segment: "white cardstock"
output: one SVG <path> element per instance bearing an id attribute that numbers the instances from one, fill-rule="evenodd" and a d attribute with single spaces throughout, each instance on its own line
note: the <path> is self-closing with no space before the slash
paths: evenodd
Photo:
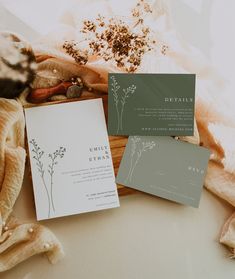
<path id="1" fill-rule="evenodd" d="M 102 101 L 102 99 L 95 99 L 54 105 L 26 108 L 25 111 L 28 143 L 36 208 L 37 220 L 47 219 L 86 212 L 118 207 L 119 203 L 112 160 L 106 126 Z"/>

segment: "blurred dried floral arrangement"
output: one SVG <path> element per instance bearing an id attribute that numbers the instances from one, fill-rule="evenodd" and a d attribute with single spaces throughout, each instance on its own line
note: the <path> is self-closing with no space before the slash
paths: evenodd
<path id="1" fill-rule="evenodd" d="M 112 17 L 108 19 L 100 15 L 93 21 L 91 20 L 87 20 L 83 21 L 83 28 L 79 31 L 85 35 L 85 39 L 88 43 L 88 49 L 83 50 L 79 47 L 79 43 L 73 40 L 64 42 L 63 47 L 67 54 L 74 58 L 75 62 L 81 65 L 85 65 L 88 61 L 88 57 L 94 55 L 104 58 L 105 61 L 115 61 L 116 66 L 128 72 L 135 72 L 140 65 L 144 54 L 152 50 L 157 41 L 152 38 L 152 31 L 145 24 L 144 18 L 146 14 L 153 12 L 149 4 L 144 0 L 139 0 L 131 12 L 130 18 L 133 23 L 130 27 L 124 20 L 116 17 Z"/>
<path id="2" fill-rule="evenodd" d="M 0 97 L 9 98 L 14 98 L 18 96 L 21 92 L 31 84 L 33 80 L 35 75 L 36 66 L 35 58 L 32 50 L 30 46 L 21 38 L 17 35 L 11 33 L 5 32 L 0 33 Z"/>

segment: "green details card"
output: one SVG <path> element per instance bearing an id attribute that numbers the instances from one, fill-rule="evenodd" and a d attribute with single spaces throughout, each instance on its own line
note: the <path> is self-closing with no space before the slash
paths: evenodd
<path id="1" fill-rule="evenodd" d="M 207 167 L 210 154 L 210 151 L 202 147 L 188 143 L 176 140 L 172 137 L 134 136 L 130 136 L 121 163 L 117 177 L 116 182 L 120 184 L 170 200 L 187 205 L 198 207 Z"/>
<path id="2" fill-rule="evenodd" d="M 156 135 L 163 136 L 190 136 L 194 134 L 194 115 L 195 93 L 195 74 L 125 74 L 113 73 L 109 75 L 108 121 L 108 129 L 109 135 L 137 135 L 152 136 Z"/>

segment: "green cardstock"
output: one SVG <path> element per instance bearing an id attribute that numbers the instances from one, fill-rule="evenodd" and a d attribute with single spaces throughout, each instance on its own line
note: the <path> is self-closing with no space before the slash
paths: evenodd
<path id="1" fill-rule="evenodd" d="M 109 135 L 132 135 L 155 136 L 180 136 L 178 135 L 191 136 L 194 132 L 194 115 L 195 93 L 195 74 L 121 74 L 113 73 L 109 75 L 108 121 L 108 129 Z"/>
<path id="2" fill-rule="evenodd" d="M 198 207 L 200 199 L 202 188 L 210 154 L 210 151 L 202 147 L 176 140 L 171 137 L 155 137 L 151 136 L 147 137 L 143 136 L 130 136 L 128 141 L 116 180 L 117 183 L 154 195 L 170 200 L 187 205 Z"/>

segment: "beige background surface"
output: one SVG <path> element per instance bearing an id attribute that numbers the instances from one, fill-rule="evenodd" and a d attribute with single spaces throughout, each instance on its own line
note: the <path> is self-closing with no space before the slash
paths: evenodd
<path id="1" fill-rule="evenodd" d="M 209 279 L 234 278 L 235 270 L 235 261 L 228 258 L 229 253 L 226 248 L 217 243 L 221 226 L 233 211 L 231 207 L 227 206 L 207 191 L 204 190 L 199 210 L 140 193 L 121 198 L 121 208 L 84 214 L 42 222 L 55 233 L 64 245 L 66 256 L 61 262 L 53 266 L 49 264 L 45 256 L 36 256 L 25 262 L 8 272 L 0 274 L 0 279 L 60 279 L 64 278 L 73 279 L 77 278 L 88 279 L 94 278 L 111 279 L 143 279 L 154 278 Z M 31 182 L 26 177 L 20 197 L 17 203 L 15 211 L 20 218 L 29 221 L 35 221 L 35 213 Z"/>
<path id="2" fill-rule="evenodd" d="M 226 219 L 232 214 L 233 208 L 218 199 L 204 189 L 199 210 L 187 207 L 141 193 L 121 198 L 121 208 L 52 220 L 43 223 L 53 230 L 64 245 L 66 256 L 63 261 L 54 266 L 50 265 L 44 256 L 36 256 L 25 262 L 8 272 L 0 274 L 0 279 L 73 279 L 77 278 L 86 279 L 99 278 L 106 279 L 150 279 L 154 278 L 173 279 L 208 279 L 235 278 L 235 261 L 228 258 L 229 251 L 219 244 L 218 240 L 221 227 Z M 170 0 L 174 19 L 177 28 L 182 37 L 190 42 L 204 53 L 213 65 L 223 73 L 228 79 L 233 77 L 235 69 L 234 52 L 235 46 L 233 33 L 235 0 Z M 18 0 L 0 0 L 4 4 L 13 12 L 26 21 L 35 18 L 34 30 L 38 26 L 38 33 L 45 31 L 49 23 L 53 26 L 53 19 L 55 3 L 62 9 L 66 1 L 42 0 L 22 0 L 20 6 Z M 27 174 L 15 211 L 22 221 L 35 221 L 35 213 L 31 184 Z M 14 29 L 18 31 L 22 30 L 22 25 L 15 21 L 0 8 L 0 28 Z M 31 29 L 25 30 L 25 36 L 29 38 L 31 33 Z M 45 14 L 45 6 L 47 17 L 43 18 L 41 14 Z"/>

